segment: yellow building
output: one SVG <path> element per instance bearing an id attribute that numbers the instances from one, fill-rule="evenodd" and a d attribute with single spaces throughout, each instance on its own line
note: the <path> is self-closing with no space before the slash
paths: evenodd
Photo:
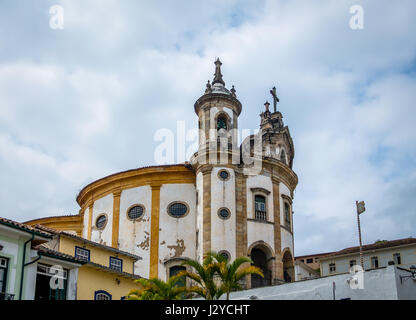
<path id="1" fill-rule="evenodd" d="M 43 250 L 50 250 L 78 258 L 86 262 L 78 270 L 77 293 L 76 300 L 118 300 L 123 299 L 131 289 L 141 287 L 133 281 L 141 277 L 134 274 L 134 263 L 142 258 L 135 255 L 101 244 L 85 239 L 73 234 L 48 228 L 41 225 L 36 225 L 36 228 L 49 233 L 53 235 L 53 239 L 46 244 L 42 244 Z"/>

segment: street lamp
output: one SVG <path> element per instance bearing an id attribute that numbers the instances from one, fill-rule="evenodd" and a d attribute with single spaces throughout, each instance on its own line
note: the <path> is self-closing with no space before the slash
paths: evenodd
<path id="1" fill-rule="evenodd" d="M 360 263 L 363 270 L 364 270 L 364 266 L 362 250 L 362 241 L 360 224 L 360 220 L 359 215 L 365 211 L 365 205 L 364 201 L 359 202 L 357 201 L 356 201 L 357 212 L 358 230 L 359 234 L 359 238 L 360 248 L 359 246 L 360 252 Z"/>

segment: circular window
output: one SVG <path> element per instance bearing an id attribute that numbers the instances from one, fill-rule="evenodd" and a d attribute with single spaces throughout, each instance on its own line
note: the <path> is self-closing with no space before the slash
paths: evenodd
<path id="1" fill-rule="evenodd" d="M 230 259 L 230 253 L 227 251 L 223 250 L 219 252 L 219 255 L 223 256 L 226 260 L 227 261 L 231 260 Z"/>
<path id="2" fill-rule="evenodd" d="M 218 213 L 219 217 L 223 219 L 227 219 L 229 218 L 231 214 L 229 210 L 226 208 L 220 208 L 218 211 Z"/>
<path id="3" fill-rule="evenodd" d="M 129 219 L 131 220 L 135 220 L 140 218 L 143 216 L 144 212 L 144 207 L 141 205 L 135 205 L 131 207 L 130 207 L 127 214 Z"/>
<path id="4" fill-rule="evenodd" d="M 185 203 L 179 202 L 174 202 L 168 206 L 168 214 L 172 216 L 172 217 L 179 218 L 185 216 L 188 212 L 188 207 Z"/>
<path id="5" fill-rule="evenodd" d="M 224 181 L 228 180 L 230 176 L 228 171 L 226 170 L 220 170 L 218 173 L 219 178 L 223 180 Z"/>
<path id="6" fill-rule="evenodd" d="M 105 226 L 107 222 L 107 216 L 104 214 L 102 214 L 96 219 L 96 223 L 95 224 L 98 229 L 103 229 Z"/>

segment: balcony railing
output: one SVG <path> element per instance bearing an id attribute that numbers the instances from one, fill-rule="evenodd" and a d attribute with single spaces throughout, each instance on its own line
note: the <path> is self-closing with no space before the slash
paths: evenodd
<path id="1" fill-rule="evenodd" d="M 256 220 L 260 220 L 267 221 L 267 215 L 265 211 L 261 211 L 257 210 L 255 212 L 255 218 Z"/>
<path id="2" fill-rule="evenodd" d="M 14 300 L 14 298 L 15 294 L 3 293 L 0 292 L 0 300 Z"/>

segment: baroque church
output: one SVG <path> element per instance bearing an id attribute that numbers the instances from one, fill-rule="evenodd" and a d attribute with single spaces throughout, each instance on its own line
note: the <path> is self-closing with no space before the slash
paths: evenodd
<path id="1" fill-rule="evenodd" d="M 86 239 L 110 246 L 142 257 L 134 266 L 134 273 L 145 278 L 156 277 L 165 280 L 184 268 L 181 264 L 187 258 L 202 260 L 204 254 L 210 251 L 219 252 L 231 260 L 241 256 L 248 256 L 263 270 L 264 278 L 253 275 L 245 280 L 248 288 L 294 281 L 294 252 L 292 199 L 299 178 L 292 169 L 294 154 L 294 146 L 288 127 L 284 125 L 281 114 L 276 107 L 278 100 L 275 87 L 270 92 L 273 97 L 273 111 L 269 110 L 270 104 L 265 102 L 265 111 L 260 114 L 260 131 L 246 138 L 240 146 L 237 142 L 238 118 L 242 111 L 242 104 L 238 99 L 234 87 L 227 89 L 221 73 L 221 63 L 218 58 L 215 62 L 215 72 L 212 84 L 208 81 L 204 94 L 195 101 L 194 109 L 198 118 L 199 136 L 199 147 L 188 162 L 178 164 L 151 166 L 115 173 L 88 184 L 77 195 L 76 200 L 80 207 L 79 213 L 75 215 L 40 218 L 25 223 L 33 226 L 37 224 L 63 231 L 72 232 Z"/>

